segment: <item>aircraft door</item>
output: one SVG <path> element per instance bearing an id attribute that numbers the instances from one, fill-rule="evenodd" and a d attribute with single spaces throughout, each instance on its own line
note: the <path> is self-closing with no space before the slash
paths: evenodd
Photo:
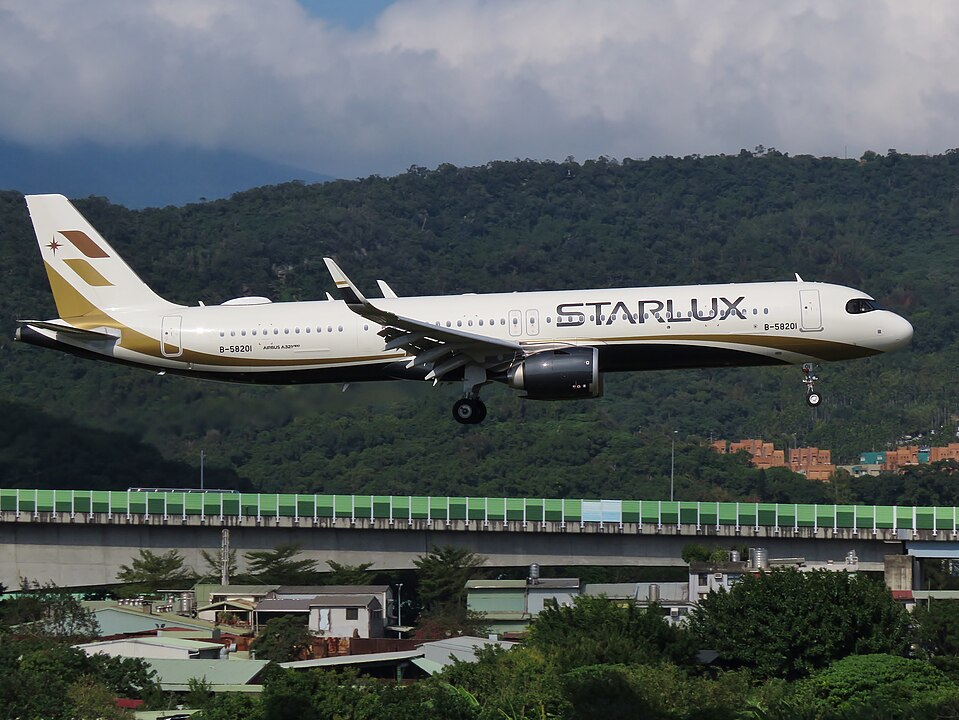
<path id="1" fill-rule="evenodd" d="M 510 310 L 508 314 L 508 318 L 509 332 L 510 336 L 517 337 L 521 336 L 523 331 L 523 313 L 519 310 Z"/>
<path id="2" fill-rule="evenodd" d="M 162 320 L 161 341 L 160 345 L 161 349 L 161 354 L 165 357 L 179 357 L 183 351 L 181 339 L 181 330 L 182 316 L 164 316 Z"/>
<path id="3" fill-rule="evenodd" d="M 800 298 L 802 310 L 801 321 L 801 330 L 804 332 L 814 332 L 823 330 L 819 290 L 800 290 Z"/>
<path id="4" fill-rule="evenodd" d="M 526 331 L 528 335 L 535 336 L 539 334 L 539 315 L 538 310 L 534 309 L 526 310 Z"/>

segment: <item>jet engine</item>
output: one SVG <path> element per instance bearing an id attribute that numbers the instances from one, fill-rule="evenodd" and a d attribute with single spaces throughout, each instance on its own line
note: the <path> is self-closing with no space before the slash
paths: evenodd
<path id="1" fill-rule="evenodd" d="M 602 377 L 599 371 L 598 349 L 589 347 L 575 347 L 569 348 L 537 352 L 510 368 L 507 377 L 507 384 L 512 388 L 525 391 L 527 399 L 544 400 L 555 400 L 600 397 L 603 393 Z"/>

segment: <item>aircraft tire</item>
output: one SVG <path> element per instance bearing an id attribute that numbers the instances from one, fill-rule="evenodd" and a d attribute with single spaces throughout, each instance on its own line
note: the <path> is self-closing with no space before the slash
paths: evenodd
<path id="1" fill-rule="evenodd" d="M 806 400 L 807 404 L 811 407 L 816 407 L 820 405 L 822 398 L 818 393 L 814 392 L 807 393 Z"/>
<path id="2" fill-rule="evenodd" d="M 453 405 L 452 414 L 455 420 L 461 424 L 477 424 L 483 421 L 487 414 L 486 405 L 478 399 L 462 398 Z"/>

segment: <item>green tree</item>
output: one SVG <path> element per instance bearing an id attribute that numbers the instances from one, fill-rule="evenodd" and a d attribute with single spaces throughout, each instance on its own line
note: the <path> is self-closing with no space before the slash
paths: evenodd
<path id="1" fill-rule="evenodd" d="M 22 580 L 21 594 L 17 597 L 0 602 L 0 631 L 15 629 L 16 635 L 67 640 L 80 641 L 96 637 L 99 632 L 99 626 L 93 613 L 82 605 L 76 595 L 58 587 L 52 581 L 41 585 L 35 581 Z"/>
<path id="2" fill-rule="evenodd" d="M 301 545 L 293 543 L 285 543 L 277 546 L 271 550 L 263 551 L 251 551 L 244 554 L 247 565 L 247 572 L 245 578 L 253 582 L 266 584 L 293 585 L 301 585 L 308 584 L 314 580 L 317 572 L 315 561 L 297 558 L 301 551 Z"/>
<path id="3" fill-rule="evenodd" d="M 715 680 L 688 676 L 683 670 L 669 663 L 649 665 L 620 665 L 598 664 L 581 666 L 561 676 L 563 691 L 573 710 L 569 715 L 579 720 L 640 717 L 645 720 L 690 719 L 731 720 L 741 717 L 749 690 L 748 677 L 728 673 Z"/>
<path id="4" fill-rule="evenodd" d="M 178 587 L 188 582 L 194 578 L 194 574 L 184 566 L 185 559 L 178 550 L 171 550 L 164 553 L 155 553 L 147 549 L 141 549 L 138 557 L 133 558 L 131 565 L 121 565 L 116 578 L 122 582 L 134 584 L 137 590 L 154 592 L 163 587 Z"/>
<path id="5" fill-rule="evenodd" d="M 418 592 L 420 601 L 428 611 L 439 605 L 448 604 L 459 606 L 464 604 L 466 595 L 466 582 L 473 578 L 479 568 L 486 562 L 486 558 L 466 549 L 448 545 L 441 547 L 433 546 L 429 553 L 418 557 L 413 561 L 419 572 Z"/>
<path id="6" fill-rule="evenodd" d="M 561 607 L 554 603 L 547 606 L 532 622 L 528 633 L 527 644 L 553 659 L 561 669 L 566 670 L 586 665 L 672 662 L 678 665 L 690 666 L 694 662 L 696 649 L 694 639 L 685 629 L 668 623 L 660 606 L 655 604 L 643 609 L 632 601 L 612 601 L 603 596 L 582 595 L 575 598 L 572 605 Z"/>
<path id="7" fill-rule="evenodd" d="M 370 570 L 374 563 L 368 562 L 357 565 L 342 564 L 328 559 L 327 563 L 331 571 L 325 579 L 329 585 L 365 585 L 369 584 L 371 575 Z"/>
<path id="8" fill-rule="evenodd" d="M 712 592 L 703 599 L 690 619 L 690 627 L 704 647 L 715 649 L 728 664 L 754 670 L 759 678 L 783 677 L 798 678 L 851 654 L 879 653 L 904 654 L 911 643 L 908 616 L 882 584 L 864 575 L 824 571 L 801 573 L 792 568 L 754 575 L 747 575 L 729 591 Z"/>
<path id="9" fill-rule="evenodd" d="M 77 642 L 94 638 L 99 634 L 99 625 L 92 611 L 83 607 L 76 595 L 58 587 L 52 581 L 41 585 L 35 581 L 24 580 L 21 585 L 21 596 L 0 602 L 0 631 L 5 630 L 15 631 L 17 635 Z"/>
<path id="10" fill-rule="evenodd" d="M 223 572 L 223 562 L 222 553 L 218 551 L 214 553 L 202 548 L 201 555 L 206 565 L 205 570 L 204 577 L 214 578 L 218 582 L 222 578 Z M 227 577 L 231 579 L 235 577 L 238 566 L 236 549 L 232 548 L 229 551 L 226 564 L 227 570 Z"/>
<path id="11" fill-rule="evenodd" d="M 293 616 L 283 616 L 269 620 L 254 641 L 251 647 L 257 654 L 257 658 L 281 662 L 304 659 L 310 652 L 312 636 L 303 619 Z"/>
<path id="12" fill-rule="evenodd" d="M 116 696 L 141 699 L 151 702 L 160 695 L 161 690 L 156 678 L 156 672 L 143 658 L 128 658 L 96 654 L 89 657 L 91 672 L 98 680 L 111 689 Z"/>
<path id="13" fill-rule="evenodd" d="M 924 652 L 929 656 L 948 656 L 959 657 L 959 601 L 951 600 L 937 600 L 924 604 L 919 604 L 912 613 L 913 620 L 917 628 L 918 640 Z"/>
<path id="14" fill-rule="evenodd" d="M 561 678 L 554 663 L 537 649 L 521 646 L 506 650 L 497 645 L 477 650 L 477 662 L 456 661 L 445 669 L 438 678 L 474 697 L 481 709 L 479 716 L 481 720 L 509 718 L 517 720 L 566 717 L 570 706 L 564 697 Z"/>
<path id="15" fill-rule="evenodd" d="M 128 719 L 132 713 L 117 707 L 114 692 L 95 677 L 87 675 L 80 678 L 69 686 L 66 693 L 66 701 L 71 707 L 70 720 L 121 720 Z"/>
<path id="16" fill-rule="evenodd" d="M 259 696 L 247 693 L 221 693 L 214 696 L 213 700 L 202 710 L 192 716 L 197 720 L 266 720 L 263 711 Z"/>
<path id="17" fill-rule="evenodd" d="M 924 661 L 883 654 L 852 656 L 838 660 L 801 683 L 791 705 L 822 719 L 955 717 L 959 707 L 959 687 L 943 673 Z"/>

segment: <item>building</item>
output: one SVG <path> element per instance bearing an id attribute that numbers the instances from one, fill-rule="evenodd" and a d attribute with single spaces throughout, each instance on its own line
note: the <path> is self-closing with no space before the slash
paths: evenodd
<path id="1" fill-rule="evenodd" d="M 335 592 L 331 593 L 315 593 L 309 597 L 268 597 L 257 603 L 254 609 L 254 627 L 259 631 L 270 619 L 291 615 L 302 616 L 302 620 L 314 635 L 340 637 L 378 638 L 384 636 L 385 621 L 379 593 L 359 592 L 352 594 Z M 353 591 L 362 591 L 364 586 L 354 586 Z"/>
<path id="2" fill-rule="evenodd" d="M 262 686 L 256 683 L 265 667 L 270 663 L 266 660 L 233 660 L 163 659 L 153 658 L 146 661 L 156 673 L 157 681 L 164 692 L 188 692 L 191 679 L 208 683 L 214 693 L 227 692 L 262 692 Z"/>
<path id="3" fill-rule="evenodd" d="M 612 601 L 635 602 L 641 609 L 655 603 L 662 607 L 669 624 L 678 624 L 685 621 L 694 606 L 689 597 L 689 582 L 663 582 L 659 583 L 639 582 L 637 583 L 591 583 L 583 586 L 583 595 L 604 596 Z"/>
<path id="4" fill-rule="evenodd" d="M 793 472 L 805 475 L 809 480 L 828 481 L 836 470 L 836 466 L 831 461 L 831 451 L 813 447 L 791 448 L 789 454 L 789 468 Z"/>
<path id="5" fill-rule="evenodd" d="M 779 558 L 769 559 L 765 548 L 749 548 L 750 556 L 749 561 L 733 560 L 717 563 L 693 561 L 689 565 L 689 580 L 688 589 L 690 601 L 695 605 L 711 592 L 728 591 L 741 580 L 745 574 L 754 574 L 774 569 L 793 568 L 801 572 L 810 572 L 819 570 L 854 573 L 859 571 L 859 561 L 854 552 L 850 551 L 842 561 L 808 561 L 804 558 Z"/>
<path id="6" fill-rule="evenodd" d="M 947 460 L 959 461 L 959 443 L 952 443 L 943 447 L 931 447 L 929 450 L 929 462 L 935 462 Z"/>
<path id="7" fill-rule="evenodd" d="M 525 631 L 533 617 L 543 610 L 547 602 L 554 602 L 560 605 L 569 605 L 580 592 L 579 578 L 541 578 L 536 580 L 471 580 L 466 583 L 468 609 L 483 615 L 491 632 L 499 634 Z"/>
<path id="8" fill-rule="evenodd" d="M 83 602 L 83 606 L 91 611 L 99 624 L 101 637 L 153 633 L 196 639 L 211 638 L 214 634 L 214 624 L 209 622 L 176 614 L 155 612 L 153 604 L 145 603 L 119 605 L 112 601 Z"/>
<path id="9" fill-rule="evenodd" d="M 768 469 L 772 467 L 786 467 L 784 451 L 775 449 L 773 443 L 755 439 L 745 439 L 737 442 L 729 443 L 727 448 L 725 441 L 718 441 L 712 445 L 716 450 L 724 454 L 733 454 L 744 451 L 751 455 L 751 464 L 755 467 L 762 469 Z"/>
<path id="10" fill-rule="evenodd" d="M 140 637 L 122 638 L 78 644 L 72 647 L 82 650 L 88 655 L 100 654 L 114 657 L 135 658 L 178 659 L 218 659 L 225 654 L 226 648 L 222 643 L 201 641 L 172 637 Z"/>

